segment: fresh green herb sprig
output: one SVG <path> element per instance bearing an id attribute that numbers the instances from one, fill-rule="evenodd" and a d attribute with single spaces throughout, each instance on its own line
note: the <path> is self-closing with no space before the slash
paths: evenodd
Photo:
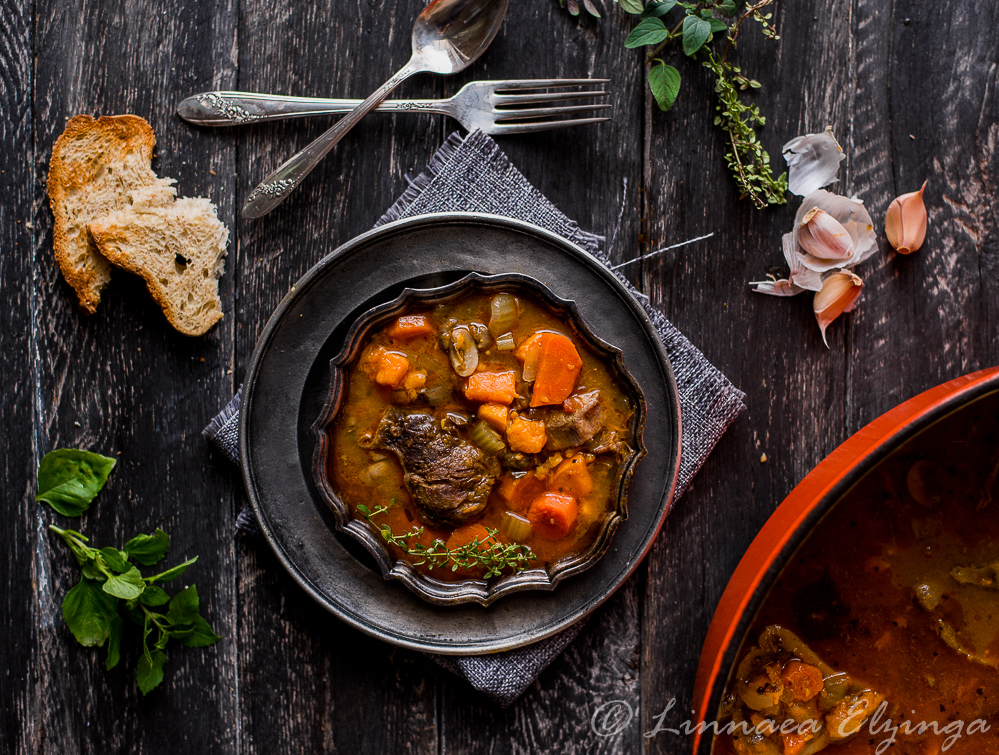
<path id="1" fill-rule="evenodd" d="M 38 488 L 36 500 L 46 502 L 56 511 L 65 516 L 80 516 L 88 509 L 91 503 L 107 482 L 108 477 L 116 464 L 116 459 L 80 449 L 62 448 L 47 453 L 40 463 L 37 474 Z"/>
<path id="2" fill-rule="evenodd" d="M 136 680 L 143 696 L 161 683 L 167 657 L 165 649 L 172 639 L 187 647 L 206 647 L 221 639 L 200 614 L 198 591 L 193 584 L 171 597 L 158 585 L 178 578 L 196 561 L 196 557 L 148 577 L 143 576 L 137 565 L 152 566 L 164 558 L 169 545 L 169 537 L 161 528 L 151 535 L 141 534 L 131 539 L 120 549 L 109 547 L 97 549 L 89 546 L 87 537 L 76 531 L 62 529 L 53 525 L 49 528 L 61 537 L 70 549 L 81 568 L 81 579 L 66 595 L 62 604 L 63 617 L 73 635 L 82 646 L 94 647 L 109 646 L 105 666 L 109 670 L 118 665 L 124 626 L 123 616 L 142 628 L 142 654 L 137 663 Z"/>
<path id="3" fill-rule="evenodd" d="M 400 535 L 395 535 L 388 524 L 379 525 L 373 521 L 374 517 L 388 510 L 384 505 L 371 510 L 366 506 L 358 504 L 357 509 L 366 519 L 377 527 L 384 541 L 399 548 L 416 559 L 414 565 L 426 565 L 429 570 L 451 565 L 451 571 L 480 567 L 485 568 L 484 579 L 499 575 L 508 569 L 517 574 L 528 568 L 528 563 L 537 558 L 530 547 L 522 544 L 501 543 L 496 537 L 498 533 L 497 529 L 485 528 L 493 542 L 482 542 L 477 538 L 460 547 L 449 549 L 442 540 L 436 539 L 427 547 L 418 541 L 424 531 L 424 527 L 415 527 Z"/>
<path id="4" fill-rule="evenodd" d="M 664 111 L 671 109 L 679 95 L 681 84 L 681 73 L 661 55 L 672 43 L 679 43 L 685 56 L 695 58 L 702 53 L 706 58 L 702 63 L 715 77 L 716 116 L 714 122 L 726 135 L 725 160 L 743 197 L 749 197 L 756 207 L 785 204 L 787 188 L 786 172 L 774 177 L 769 155 L 758 139 L 757 129 L 766 124 L 757 107 L 743 102 L 743 92 L 761 87 L 759 82 L 744 75 L 740 67 L 729 61 L 729 53 L 736 48 L 742 24 L 749 19 L 757 23 L 766 38 L 777 41 L 779 37 L 771 22 L 773 14 L 765 11 L 775 0 L 616 0 L 624 11 L 640 16 L 640 21 L 623 43 L 628 49 L 651 48 L 646 59 L 649 87 L 659 108 Z"/>

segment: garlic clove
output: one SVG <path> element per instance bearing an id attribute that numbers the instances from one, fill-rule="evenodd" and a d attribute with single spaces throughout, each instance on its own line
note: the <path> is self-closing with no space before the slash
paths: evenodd
<path id="1" fill-rule="evenodd" d="M 826 329 L 835 319 L 845 312 L 852 311 L 857 302 L 864 284 L 858 276 L 848 271 L 837 271 L 825 277 L 821 290 L 815 294 L 813 301 L 813 309 L 822 335 L 823 341 L 828 349 L 828 342 L 826 336 Z"/>
<path id="2" fill-rule="evenodd" d="M 924 182 L 921 188 L 916 192 L 907 193 L 896 198 L 888 208 L 885 219 L 885 231 L 891 245 L 901 254 L 909 254 L 919 249 L 925 240 L 927 224 L 927 214 L 922 195 L 928 182 Z"/>
<path id="3" fill-rule="evenodd" d="M 830 126 L 822 133 L 799 136 L 783 146 L 782 152 L 788 165 L 788 187 L 791 192 L 800 196 L 805 196 L 836 180 L 840 162 L 846 158 L 845 154 L 833 135 Z"/>
<path id="4" fill-rule="evenodd" d="M 846 228 L 833 216 L 818 207 L 813 207 L 804 216 L 797 230 L 797 241 L 805 251 L 822 260 L 850 261 L 855 249 L 854 242 Z"/>

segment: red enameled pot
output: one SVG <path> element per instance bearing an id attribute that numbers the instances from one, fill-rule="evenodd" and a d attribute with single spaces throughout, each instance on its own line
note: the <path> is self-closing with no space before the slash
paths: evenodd
<path id="1" fill-rule="evenodd" d="M 693 703 L 697 721 L 711 721 L 715 719 L 742 640 L 774 581 L 795 551 L 822 517 L 851 488 L 890 454 L 929 425 L 989 393 L 999 391 L 999 366 L 957 378 L 918 395 L 877 418 L 843 443 L 798 484 L 771 516 L 749 547 L 732 576 L 718 604 L 703 645 L 695 681 Z M 698 755 L 708 755 L 712 748 L 712 737 L 696 733 L 693 750 Z"/>

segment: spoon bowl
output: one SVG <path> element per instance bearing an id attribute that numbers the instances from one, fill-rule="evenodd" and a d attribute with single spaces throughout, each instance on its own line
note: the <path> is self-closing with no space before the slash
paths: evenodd
<path id="1" fill-rule="evenodd" d="M 403 81 L 414 74 L 424 72 L 451 74 L 462 71 L 480 57 L 499 31 L 508 6 L 508 0 L 432 0 L 414 22 L 412 33 L 412 56 L 406 64 L 358 106 L 322 135 L 275 170 L 249 194 L 242 210 L 243 216 L 253 220 L 271 211 L 284 200 L 339 141 L 369 112 L 375 108 Z"/>
<path id="2" fill-rule="evenodd" d="M 422 63 L 421 70 L 442 74 L 452 74 L 462 71 L 481 56 L 498 32 L 507 9 L 508 0 L 500 0 L 492 2 L 470 2 L 466 0 L 433 0 L 423 11 L 413 24 L 412 37 L 413 60 Z"/>

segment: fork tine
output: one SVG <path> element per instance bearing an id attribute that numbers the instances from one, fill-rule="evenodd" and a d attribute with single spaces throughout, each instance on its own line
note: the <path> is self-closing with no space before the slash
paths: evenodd
<path id="1" fill-rule="evenodd" d="M 564 100 L 602 97 L 609 95 L 608 91 L 598 90 L 600 91 L 575 91 L 520 94 L 494 94 L 491 98 L 495 105 L 513 105 L 550 102 Z"/>
<path id="2" fill-rule="evenodd" d="M 612 104 L 585 104 L 543 108 L 532 108 L 501 110 L 494 110 L 496 122 L 504 122 L 529 118 L 560 115 L 574 112 L 604 110 L 612 107 Z"/>
<path id="3" fill-rule="evenodd" d="M 580 86 L 609 83 L 611 79 L 524 79 L 522 80 L 507 80 L 484 82 L 491 85 L 495 91 L 526 89 Z"/>
<path id="4" fill-rule="evenodd" d="M 520 124 L 497 124 L 488 132 L 492 135 L 501 135 L 520 134 L 560 129 L 603 122 L 611 119 L 607 117 L 597 117 L 593 118 L 561 120 Z"/>

